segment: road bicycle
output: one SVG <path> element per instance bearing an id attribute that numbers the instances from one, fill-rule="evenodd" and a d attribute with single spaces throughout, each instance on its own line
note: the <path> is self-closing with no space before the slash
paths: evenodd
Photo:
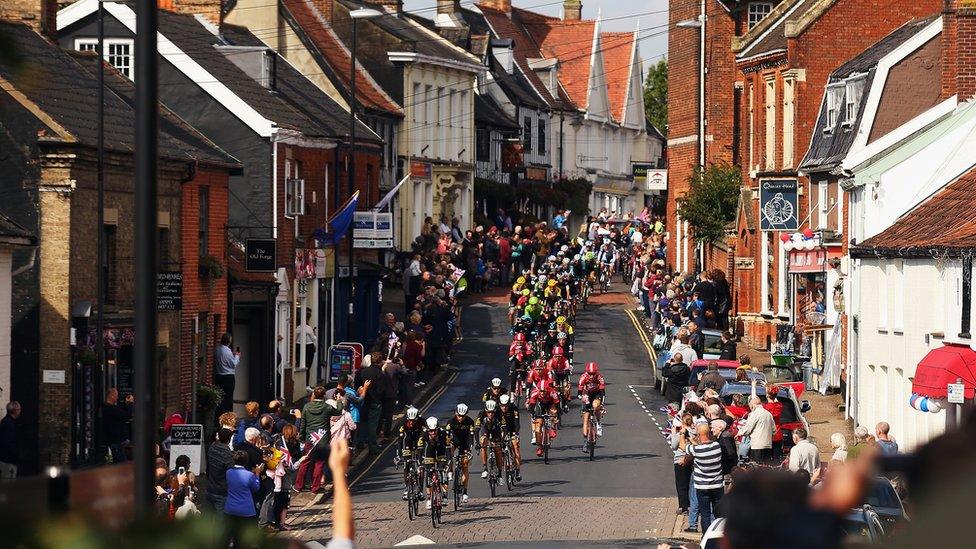
<path id="1" fill-rule="evenodd" d="M 611 264 L 607 263 L 602 265 L 599 279 L 600 289 L 601 295 L 609 291 L 611 282 L 611 270 L 610 265 Z"/>
<path id="2" fill-rule="evenodd" d="M 437 528 L 438 523 L 443 523 L 442 518 L 443 500 L 444 496 L 443 485 L 443 473 L 435 464 L 430 464 L 425 467 L 428 471 L 428 480 L 427 485 L 432 488 L 431 501 L 431 515 L 432 527 Z"/>
<path id="3" fill-rule="evenodd" d="M 549 453 L 551 446 L 551 441 L 554 431 L 554 423 L 555 417 L 551 414 L 544 414 L 542 417 L 543 420 L 540 440 L 538 441 L 540 446 L 543 450 L 543 458 L 545 464 L 549 464 Z"/>
<path id="4" fill-rule="evenodd" d="M 504 476 L 507 489 L 511 492 L 516 482 L 516 475 L 514 461 L 514 457 L 511 448 L 512 439 L 508 433 L 503 438 L 503 450 L 504 470 L 505 468 Z"/>
<path id="5" fill-rule="evenodd" d="M 527 395 L 527 391 L 525 385 L 526 370 L 519 365 L 510 371 L 510 390 L 514 401 L 513 403 L 517 409 L 522 406 Z"/>
<path id="6" fill-rule="evenodd" d="M 590 461 L 593 461 L 595 452 L 597 438 L 598 438 L 596 414 L 591 407 L 588 416 L 588 432 L 586 440 L 586 446 Z"/>
<path id="7" fill-rule="evenodd" d="M 462 479 L 462 464 L 463 460 L 470 457 L 470 452 L 456 453 L 452 460 L 453 480 L 452 488 L 454 504 L 454 510 L 457 511 L 461 503 L 464 490 Z"/>
<path id="8" fill-rule="evenodd" d="M 561 415 L 568 413 L 570 405 L 572 399 L 571 394 L 572 388 L 570 378 L 570 374 L 567 372 L 563 378 L 559 382 L 560 408 Z"/>
<path id="9" fill-rule="evenodd" d="M 494 450 L 499 447 L 497 442 L 491 442 L 487 450 L 487 459 L 485 467 L 488 472 L 487 482 L 488 482 L 490 490 L 490 494 L 492 498 L 496 496 L 496 488 L 499 482 L 497 458 Z"/>
<path id="10" fill-rule="evenodd" d="M 422 493 L 421 479 L 422 477 L 418 469 L 416 460 L 413 458 L 408 458 L 402 462 L 404 469 L 404 479 L 407 495 L 406 500 L 408 511 L 408 518 L 412 521 L 415 517 L 419 515 L 419 503 Z"/>

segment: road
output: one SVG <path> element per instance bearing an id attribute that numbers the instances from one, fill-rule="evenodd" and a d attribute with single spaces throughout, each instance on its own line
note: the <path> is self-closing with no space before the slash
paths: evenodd
<path id="1" fill-rule="evenodd" d="M 490 499 L 487 483 L 480 478 L 481 465 L 477 457 L 472 464 L 469 504 L 458 512 L 446 511 L 443 525 L 434 530 L 426 516 L 409 522 L 402 499 L 402 474 L 394 468 L 392 448 L 384 453 L 352 483 L 359 547 L 388 547 L 409 539 L 446 545 L 482 542 L 556 540 L 619 540 L 618 545 L 670 537 L 676 508 L 671 452 L 660 432 L 662 398 L 652 390 L 648 350 L 627 310 L 632 301 L 621 284 L 612 293 L 600 297 L 577 317 L 574 363 L 578 372 L 586 361 L 597 361 L 608 382 L 606 427 L 592 463 L 583 452 L 578 403 L 564 419 L 564 426 L 553 443 L 548 466 L 536 457 L 530 443 L 531 425 L 527 414 L 522 415 L 523 482 L 510 492 L 501 487 L 497 497 Z M 458 370 L 445 390 L 422 413 L 448 419 L 459 401 L 468 404 L 474 417 L 481 408 L 480 397 L 494 376 L 506 378 L 509 337 L 504 299 L 488 299 L 466 306 L 463 319 L 465 337 L 456 350 L 455 362 Z M 324 543 L 329 539 L 329 515 L 308 509 L 293 532 L 303 540 Z"/>

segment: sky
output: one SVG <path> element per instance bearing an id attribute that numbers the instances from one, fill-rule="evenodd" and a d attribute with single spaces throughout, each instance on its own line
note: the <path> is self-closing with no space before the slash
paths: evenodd
<path id="1" fill-rule="evenodd" d="M 640 51 L 645 69 L 665 56 L 667 51 L 667 15 L 668 0 L 583 0 L 583 17 L 587 19 L 596 18 L 598 11 L 603 21 L 602 30 L 609 31 L 634 31 L 639 25 L 641 30 L 639 37 Z M 513 6 L 557 17 L 561 16 L 562 1 L 556 0 L 513 0 Z M 436 0 L 404 0 L 404 7 L 407 11 L 416 12 L 420 15 L 431 18 L 435 12 Z M 474 4 L 476 0 L 461 0 L 462 6 L 468 7 Z"/>

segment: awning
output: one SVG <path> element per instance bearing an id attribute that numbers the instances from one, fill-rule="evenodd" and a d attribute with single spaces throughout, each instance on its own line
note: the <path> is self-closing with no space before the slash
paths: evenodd
<path id="1" fill-rule="evenodd" d="M 929 352 L 918 364 L 914 378 L 912 392 L 925 397 L 936 398 L 947 398 L 947 386 L 961 379 L 965 386 L 965 398 L 972 399 L 976 394 L 976 352 L 966 345 L 952 344 L 947 344 Z"/>
<path id="2" fill-rule="evenodd" d="M 391 202 L 393 198 L 399 190 L 404 183 L 410 178 L 410 174 L 408 174 L 383 197 L 373 208 L 374 211 L 380 211 Z"/>

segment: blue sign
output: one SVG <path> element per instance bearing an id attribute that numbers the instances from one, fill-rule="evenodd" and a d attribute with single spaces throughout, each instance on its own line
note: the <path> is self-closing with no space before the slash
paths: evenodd
<path id="1" fill-rule="evenodd" d="M 798 220 L 799 211 L 798 202 L 798 185 L 796 179 L 766 179 L 760 181 L 760 231 L 796 231 L 799 225 Z"/>
<path id="2" fill-rule="evenodd" d="M 349 346 L 343 345 L 334 345 L 329 348 L 328 360 L 329 368 L 329 381 L 336 381 L 342 373 L 352 375 L 353 373 L 356 350 Z"/>

